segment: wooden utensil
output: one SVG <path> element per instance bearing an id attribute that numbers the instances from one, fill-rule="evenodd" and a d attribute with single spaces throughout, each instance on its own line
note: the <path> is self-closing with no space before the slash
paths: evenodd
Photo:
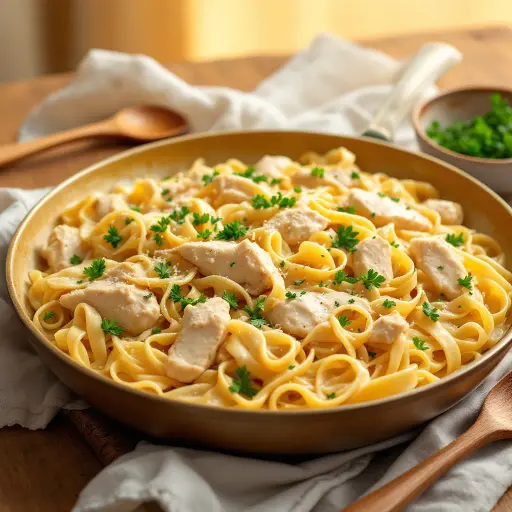
<path id="1" fill-rule="evenodd" d="M 421 463 L 383 487 L 366 496 L 344 509 L 344 512 L 398 512 L 426 490 L 440 477 L 446 473 L 452 466 L 478 449 L 494 441 L 508 438 L 512 438 L 512 371 L 499 381 L 493 388 L 485 400 L 478 419 L 471 428 L 444 448 Z"/>
<path id="2" fill-rule="evenodd" d="M 4 166 L 45 150 L 69 142 L 87 138 L 100 137 L 124 137 L 142 142 L 146 142 L 181 135 L 188 131 L 187 121 L 179 114 L 163 107 L 142 105 L 123 109 L 109 119 L 36 139 L 28 142 L 17 143 L 0 146 L 0 166 Z"/>

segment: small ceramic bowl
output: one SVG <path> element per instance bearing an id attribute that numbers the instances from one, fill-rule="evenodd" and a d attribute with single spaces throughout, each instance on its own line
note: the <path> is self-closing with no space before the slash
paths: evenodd
<path id="1" fill-rule="evenodd" d="M 414 109 L 412 118 L 419 146 L 423 152 L 443 160 L 467 172 L 486 184 L 500 194 L 508 195 L 512 194 L 512 158 L 504 159 L 493 159 L 473 157 L 454 152 L 439 145 L 426 135 L 426 130 L 432 122 L 437 120 L 442 126 L 446 126 L 454 121 L 468 121 L 477 115 L 482 115 L 490 110 L 490 96 L 494 93 L 499 93 L 512 104 L 512 90 L 495 87 L 468 87 L 446 91 L 418 106 Z"/>

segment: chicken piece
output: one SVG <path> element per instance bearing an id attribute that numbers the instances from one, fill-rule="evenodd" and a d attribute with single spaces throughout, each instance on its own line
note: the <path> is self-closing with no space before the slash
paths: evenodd
<path id="1" fill-rule="evenodd" d="M 219 175 L 214 178 L 212 183 L 215 187 L 217 192 L 219 195 L 218 199 L 221 204 L 233 203 L 240 203 L 244 201 L 249 201 L 255 195 L 264 191 L 270 193 L 270 189 L 262 184 L 256 184 L 250 179 L 235 175 Z"/>
<path id="2" fill-rule="evenodd" d="M 401 202 L 396 202 L 388 197 L 381 197 L 377 194 L 359 189 L 351 189 L 349 199 L 350 205 L 356 207 L 356 213 L 370 218 L 376 226 L 380 227 L 393 222 L 397 228 L 411 230 L 428 231 L 432 225 L 429 220 L 418 212 Z"/>
<path id="3" fill-rule="evenodd" d="M 265 315 L 272 323 L 281 328 L 284 332 L 302 339 L 315 328 L 319 324 L 327 320 L 328 316 L 339 306 L 348 304 L 348 300 L 355 299 L 353 304 L 359 306 L 371 313 L 369 304 L 365 299 L 354 297 L 347 293 L 334 291 L 325 293 L 309 292 L 300 296 L 300 289 L 291 289 L 290 291 L 297 294 L 296 299 L 290 299 L 280 302 Z"/>
<path id="4" fill-rule="evenodd" d="M 463 210 L 461 205 L 455 202 L 450 201 L 446 200 L 434 199 L 428 199 L 422 205 L 435 211 L 440 215 L 442 223 L 448 225 L 458 225 L 462 224 L 463 220 Z"/>
<path id="5" fill-rule="evenodd" d="M 129 206 L 126 202 L 122 194 L 106 194 L 99 197 L 96 202 L 96 211 L 99 219 L 114 211 L 129 209 Z"/>
<path id="6" fill-rule="evenodd" d="M 252 295 L 257 295 L 272 287 L 273 279 L 283 283 L 282 278 L 267 252 L 262 249 L 255 243 L 248 240 L 239 243 L 220 241 L 198 242 L 185 243 L 174 249 L 182 258 L 198 267 L 203 276 L 218 275 L 226 277 L 240 284 Z"/>
<path id="7" fill-rule="evenodd" d="M 164 368 L 168 376 L 181 382 L 190 383 L 196 379 L 214 363 L 218 349 L 227 336 L 227 326 L 230 320 L 229 305 L 226 301 L 219 297 L 208 299 L 205 303 L 200 303 L 195 306 L 190 305 L 185 308 L 183 319 L 183 326 L 175 342 L 169 350 L 169 356 Z"/>
<path id="8" fill-rule="evenodd" d="M 436 237 L 422 237 L 413 239 L 410 243 L 410 250 L 416 266 L 424 272 L 430 279 L 434 287 L 450 299 L 454 299 L 463 293 L 465 289 L 458 282 L 458 278 L 463 278 L 468 274 L 459 257 L 451 245 L 440 238 Z"/>
<path id="9" fill-rule="evenodd" d="M 371 237 L 365 239 L 357 245 L 357 249 L 353 254 L 353 269 L 355 275 L 367 273 L 371 268 L 379 274 L 385 277 L 386 281 L 393 279 L 393 272 L 391 254 L 391 247 L 389 243 L 380 237 L 373 238 Z"/>
<path id="10" fill-rule="evenodd" d="M 47 247 L 41 251 L 41 255 L 46 259 L 50 268 L 55 272 L 74 265 L 69 260 L 75 255 L 79 256 L 82 261 L 87 253 L 87 250 L 80 236 L 79 228 L 64 225 L 60 225 L 55 227 L 49 237 Z"/>
<path id="11" fill-rule="evenodd" d="M 274 178 L 278 179 L 282 177 L 281 171 L 287 167 L 292 164 L 292 160 L 285 156 L 274 156 L 266 155 L 257 162 L 255 166 L 255 176 L 263 175 L 270 179 Z"/>
<path id="12" fill-rule="evenodd" d="M 393 311 L 391 314 L 381 317 L 374 322 L 368 340 L 369 343 L 374 343 L 391 344 L 402 334 L 407 331 L 409 324 L 397 311 Z"/>
<path id="13" fill-rule="evenodd" d="M 120 281 L 129 282 L 131 278 L 142 278 L 146 277 L 146 273 L 140 265 L 128 262 L 123 262 L 116 265 L 109 270 L 105 272 L 104 276 L 108 279 L 115 281 Z"/>
<path id="14" fill-rule="evenodd" d="M 59 301 L 62 306 L 73 311 L 79 303 L 85 303 L 95 308 L 102 317 L 111 321 L 115 320 L 124 330 L 126 334 L 135 336 L 152 327 L 160 317 L 160 310 L 158 302 L 153 294 L 148 298 L 147 290 L 141 289 L 133 285 L 106 279 L 94 281 L 85 288 L 75 290 L 61 296 Z"/>
<path id="15" fill-rule="evenodd" d="M 281 233 L 283 239 L 290 245 L 295 245 L 307 240 L 315 233 L 322 231 L 329 225 L 329 220 L 316 211 L 313 210 L 304 205 L 302 205 L 297 208 L 283 210 L 276 215 L 265 224 L 265 227 L 275 229 Z"/>

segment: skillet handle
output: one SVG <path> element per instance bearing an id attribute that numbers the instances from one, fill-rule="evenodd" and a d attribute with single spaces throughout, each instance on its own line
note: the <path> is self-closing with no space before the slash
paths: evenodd
<path id="1" fill-rule="evenodd" d="M 447 71 L 462 60 L 462 54 L 454 47 L 445 43 L 428 43 L 421 48 L 411 59 L 405 67 L 399 80 L 393 88 L 385 103 L 362 135 L 389 141 L 393 140 L 395 131 L 398 125 L 410 111 L 426 89 L 432 85 Z"/>

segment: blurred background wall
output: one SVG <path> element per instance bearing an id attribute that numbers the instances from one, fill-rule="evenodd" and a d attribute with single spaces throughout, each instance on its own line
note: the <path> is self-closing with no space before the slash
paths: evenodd
<path id="1" fill-rule="evenodd" d="M 328 31 L 349 39 L 357 40 L 453 28 L 512 23 L 512 0 L 0 0 L 0 78 L 2 82 L 27 78 L 41 74 L 72 70 L 89 49 L 96 47 L 151 55 L 161 62 L 222 58 L 254 54 L 288 54 L 306 46 L 316 34 Z"/>

